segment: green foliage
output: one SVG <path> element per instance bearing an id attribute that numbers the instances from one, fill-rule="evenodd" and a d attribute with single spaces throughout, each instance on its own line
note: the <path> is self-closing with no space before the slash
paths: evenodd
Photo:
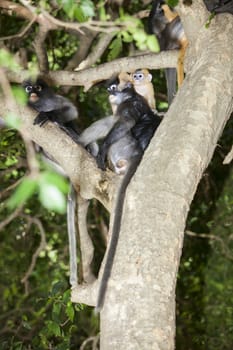
<path id="1" fill-rule="evenodd" d="M 35 192 L 38 192 L 41 203 L 44 207 L 50 210 L 53 210 L 59 213 L 64 213 L 66 210 L 66 200 L 64 194 L 68 193 L 68 188 L 67 183 L 62 176 L 56 173 L 49 171 L 45 171 L 40 173 L 38 179 L 28 176 L 23 179 L 20 184 L 15 191 L 8 201 L 8 208 L 13 209 L 24 204 Z"/>
<path id="2" fill-rule="evenodd" d="M 62 8 L 70 19 L 80 21 L 78 22 L 83 22 L 92 17 L 95 15 L 94 6 L 93 2 L 90 0 L 81 0 L 77 2 L 78 1 L 72 0 L 58 0 L 58 4 L 60 4 Z"/>
<path id="3" fill-rule="evenodd" d="M 18 103 L 22 105 L 26 105 L 27 101 L 27 95 L 24 90 L 20 87 L 16 86 L 13 86 L 12 89 L 13 95 L 15 99 L 17 102 Z"/>
<path id="4" fill-rule="evenodd" d="M 12 54 L 10 53 L 5 49 L 0 49 L 0 66 L 6 68 L 11 69 L 13 71 L 17 72 L 20 68 L 18 64 L 16 62 Z"/>
<path id="5" fill-rule="evenodd" d="M 44 207 L 50 210 L 53 210 L 59 213 L 64 213 L 66 210 L 66 200 L 64 194 L 67 194 L 68 190 L 68 185 L 64 178 L 58 174 L 50 171 L 46 171 L 41 173 L 39 179 L 38 186 L 39 184 L 39 198 Z"/>
<path id="6" fill-rule="evenodd" d="M 110 52 L 109 52 L 108 56 L 108 60 L 110 60 L 110 61 L 118 57 L 120 54 L 122 50 L 122 40 L 121 36 L 117 36 L 112 42 L 109 47 Z"/>
<path id="7" fill-rule="evenodd" d="M 33 195 L 36 190 L 37 186 L 37 181 L 34 179 L 29 178 L 31 177 L 25 177 L 17 188 L 14 193 L 11 197 L 8 202 L 8 207 L 11 209 L 13 209 L 17 207 L 22 205 L 24 203 Z"/>
<path id="8" fill-rule="evenodd" d="M 0 145 L 0 224 L 9 218 L 9 208 L 4 204 L 9 200 L 12 209 L 23 204 L 22 215 L 18 216 L 1 230 L 0 241 L 0 293 L 2 297 L 0 303 L 0 350 L 14 350 L 45 349 L 68 350 L 79 349 L 85 339 L 98 333 L 99 322 L 92 309 L 81 305 L 75 305 L 70 302 L 69 280 L 69 263 L 65 206 L 65 195 L 68 189 L 67 182 L 44 167 L 36 179 L 29 178 L 24 145 L 18 133 L 12 129 L 1 130 Z M 199 237 L 185 237 L 184 246 L 177 287 L 177 327 L 176 350 L 229 350 L 233 349 L 232 322 L 233 314 L 232 303 L 233 287 L 231 255 L 232 249 L 232 205 L 233 201 L 232 184 L 232 169 L 222 165 L 222 154 L 226 154 L 232 144 L 232 122 L 227 124 L 227 133 L 223 135 L 211 164 L 203 177 L 192 205 L 186 227 L 197 234 L 208 233 L 221 238 L 223 245 L 218 241 Z M 84 22 L 93 18 L 116 25 L 120 28 L 98 63 L 127 55 L 136 49 L 157 52 L 159 48 L 156 37 L 146 34 L 146 19 L 140 20 L 134 16 L 138 11 L 150 8 L 138 0 L 124 3 L 124 9 L 120 9 L 115 2 L 80 0 L 59 0 L 55 2 L 44 0 L 39 2 L 40 6 L 60 20 L 68 22 Z M 105 86 L 97 85 L 84 94 L 82 87 L 73 87 L 68 96 L 79 106 L 79 127 L 84 128 L 111 111 Z M 61 29 L 49 32 L 45 45 L 48 56 L 50 70 L 64 69 L 79 50 L 82 35 Z M 0 49 L 0 66 L 17 72 L 19 68 L 14 58 L 21 49 L 25 50 L 31 74 L 35 74 L 38 64 L 34 49 L 32 45 L 38 32 L 38 26 L 35 22 L 25 36 L 3 41 L 7 50 Z M 95 257 L 93 263 L 93 272 L 97 273 L 105 248 L 101 234 L 102 226 L 107 226 L 108 218 L 102 207 L 93 200 L 88 214 L 89 232 L 95 246 Z M 1 13 L 0 22 L 1 36 L 15 35 L 25 27 L 26 21 L 17 17 Z M 152 71 L 157 101 L 157 108 L 163 110 L 167 108 L 165 79 L 163 71 Z M 45 233 L 47 244 L 37 258 L 32 272 L 25 283 L 21 282 L 32 261 L 33 257 L 41 242 L 41 233 L 35 219 L 42 225 Z M 7 115 L 7 124 L 12 128 L 20 128 L 21 124 L 14 114 Z M 25 103 L 25 96 L 21 95 L 23 90 L 13 87 L 13 93 L 18 102 Z M 99 38 L 99 33 L 93 41 L 87 53 L 94 49 L 96 42 Z M 168 1 L 169 5 L 175 6 L 177 1 Z M 21 180 L 19 187 L 15 188 L 15 183 Z M 38 5 L 38 1 L 31 1 L 32 5 Z"/>
<path id="9" fill-rule="evenodd" d="M 6 115 L 5 120 L 5 121 L 7 125 L 8 126 L 15 129 L 19 129 L 22 123 L 19 117 L 14 114 L 10 113 Z"/>
<path id="10" fill-rule="evenodd" d="M 174 6 L 178 5 L 179 0 L 166 0 L 167 4 L 172 7 L 176 7 Z"/>
<path id="11" fill-rule="evenodd" d="M 136 46 L 139 50 L 145 50 L 149 49 L 153 52 L 159 52 L 160 48 L 157 40 L 155 36 L 153 35 L 148 35 L 145 31 L 143 23 L 138 19 L 134 17 L 128 15 L 121 11 L 121 15 L 117 21 L 115 22 L 124 23 L 125 27 L 119 34 L 124 42 L 129 43 L 134 41 Z"/>

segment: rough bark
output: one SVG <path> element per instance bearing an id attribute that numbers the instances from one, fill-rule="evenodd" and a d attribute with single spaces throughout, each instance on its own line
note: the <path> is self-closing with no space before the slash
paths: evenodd
<path id="1" fill-rule="evenodd" d="M 197 17 L 200 21 L 196 40 L 192 42 L 192 56 L 189 57 L 187 76 L 165 118 L 145 154 L 142 162 L 128 189 L 121 232 L 114 265 L 101 318 L 101 350 L 132 350 L 156 349 L 165 350 L 174 349 L 175 327 L 175 287 L 182 246 L 186 217 L 198 183 L 213 154 L 218 139 L 233 108 L 233 17 L 229 15 L 219 15 L 212 21 L 209 29 L 203 27 L 208 14 Z"/>

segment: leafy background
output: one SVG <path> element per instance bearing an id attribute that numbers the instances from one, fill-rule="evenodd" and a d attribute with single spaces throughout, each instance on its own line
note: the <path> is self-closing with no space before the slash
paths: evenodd
<path id="1" fill-rule="evenodd" d="M 0 130 L 0 243 L 0 349 L 72 349 L 92 349 L 94 342 L 98 343 L 99 321 L 92 308 L 81 305 L 75 305 L 70 302 L 69 279 L 69 261 L 66 220 L 64 203 L 59 208 L 46 206 L 46 192 L 53 184 L 64 200 L 69 185 L 62 179 L 51 173 L 41 161 L 40 179 L 21 183 L 21 191 L 17 194 L 13 191 L 27 172 L 27 164 L 25 147 L 20 135 L 13 126 Z M 233 244 L 232 224 L 233 218 L 233 178 L 232 165 L 222 165 L 223 158 L 231 148 L 232 136 L 232 120 L 227 125 L 211 162 L 200 183 L 189 214 L 177 287 L 177 323 L 176 350 L 231 350 L 233 346 L 233 256 L 232 252 Z M 113 20 L 119 22 L 130 21 L 130 25 L 117 32 L 110 44 L 96 64 L 98 64 L 131 54 L 139 50 L 157 50 L 157 43 L 155 39 L 145 34 L 146 18 L 141 20 L 131 17 L 138 11 L 151 8 L 148 1 L 124 1 L 124 7 L 120 7 L 114 2 L 82 0 L 60 0 L 55 2 L 58 6 L 54 9 L 51 1 L 33 1 L 61 20 L 83 22 L 92 17 L 102 21 Z M 105 87 L 99 84 L 84 94 L 83 87 L 75 87 L 68 89 L 55 87 L 60 93 L 69 97 L 79 109 L 79 122 L 82 129 L 94 121 L 108 114 L 110 110 Z M 50 70 L 65 69 L 80 45 L 75 33 L 61 30 L 50 32 L 46 42 Z M 15 60 L 20 50 L 24 49 L 27 55 L 27 67 L 33 72 L 38 63 L 32 44 L 38 29 L 35 24 L 25 36 L 2 41 L 0 56 L 0 64 L 15 69 Z M 107 229 L 108 215 L 100 205 L 93 200 L 89 211 L 88 228 L 96 248 L 93 269 L 96 274 L 105 249 L 104 236 Z M 24 20 L 1 10 L 0 23 L 0 38 L 17 34 L 25 26 Z M 167 107 L 164 72 L 152 71 L 157 101 L 157 107 L 160 111 Z M 40 244 L 42 246 L 29 277 L 25 275 Z M 6 225 L 1 225 L 19 205 L 22 211 Z M 16 89 L 15 95 L 23 102 L 22 94 Z M 12 125 L 17 126 L 15 120 Z M 22 191 L 24 196 L 22 203 Z"/>

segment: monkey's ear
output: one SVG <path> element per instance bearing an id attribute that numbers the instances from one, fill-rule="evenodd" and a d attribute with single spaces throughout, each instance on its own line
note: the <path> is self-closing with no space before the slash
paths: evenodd
<path id="1" fill-rule="evenodd" d="M 152 81 L 152 76 L 149 72 L 148 77 L 148 81 Z"/>

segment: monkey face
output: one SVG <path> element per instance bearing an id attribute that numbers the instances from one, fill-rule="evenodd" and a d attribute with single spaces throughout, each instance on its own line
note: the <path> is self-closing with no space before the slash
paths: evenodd
<path id="1" fill-rule="evenodd" d="M 142 69 L 144 70 L 139 70 L 133 73 L 132 75 L 132 79 L 134 83 L 134 85 L 141 85 L 147 83 L 147 82 L 151 82 L 152 78 L 152 76 L 147 69 Z"/>
<path id="2" fill-rule="evenodd" d="M 29 104 L 33 104 L 35 103 L 43 96 L 46 89 L 47 88 L 48 88 L 47 84 L 42 80 L 41 79 L 37 79 L 34 83 L 32 80 L 25 81 L 23 84 L 26 94 L 27 92 Z"/>
<path id="3" fill-rule="evenodd" d="M 108 88 L 109 96 L 109 102 L 113 105 L 118 105 L 122 103 L 124 101 L 131 97 L 133 91 L 134 94 L 135 92 L 132 84 L 128 82 L 122 89 L 118 88 L 120 87 L 114 84 L 112 85 Z"/>
<path id="4" fill-rule="evenodd" d="M 29 101 L 33 103 L 34 102 L 38 101 L 40 93 L 42 89 L 43 88 L 39 85 L 31 86 L 33 85 L 27 85 L 25 88 L 25 90 L 29 97 Z"/>

